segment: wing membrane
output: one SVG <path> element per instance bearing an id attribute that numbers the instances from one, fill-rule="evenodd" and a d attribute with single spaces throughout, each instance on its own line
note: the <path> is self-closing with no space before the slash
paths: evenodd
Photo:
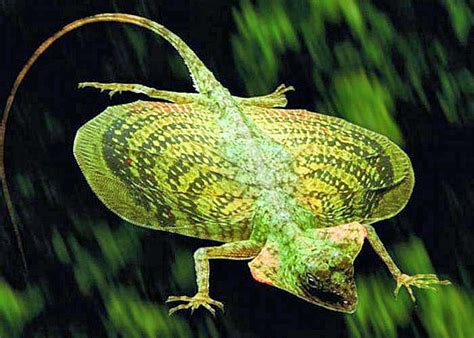
<path id="1" fill-rule="evenodd" d="M 253 202 L 258 190 L 240 183 L 233 178 L 242 170 L 221 157 L 217 150 L 217 132 L 219 127 L 215 124 L 212 115 L 197 105 L 139 101 L 131 104 L 110 107 L 78 130 L 75 143 L 75 154 L 83 172 L 95 193 L 109 208 L 123 218 L 137 224 L 192 236 L 225 241 L 238 239 L 249 235 Z"/>

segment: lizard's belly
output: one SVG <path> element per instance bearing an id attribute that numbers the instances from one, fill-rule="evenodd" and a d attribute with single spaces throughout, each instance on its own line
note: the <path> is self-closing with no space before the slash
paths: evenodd
<path id="1" fill-rule="evenodd" d="M 217 147 L 216 126 L 207 111 L 201 111 L 194 106 L 140 101 L 131 104 L 110 107 L 80 128 L 75 139 L 74 154 L 89 184 L 102 202 L 122 218 L 135 224 L 201 238 L 223 241 L 231 241 L 248 238 L 250 234 L 254 203 L 260 191 L 235 178 L 240 176 L 240 169 L 220 156 Z"/>

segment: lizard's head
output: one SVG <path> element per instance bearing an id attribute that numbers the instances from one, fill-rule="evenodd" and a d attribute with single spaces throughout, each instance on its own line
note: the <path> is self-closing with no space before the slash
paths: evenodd
<path id="1" fill-rule="evenodd" d="M 285 290 L 305 300 L 332 310 L 350 313 L 355 311 L 357 303 L 357 292 L 354 277 L 354 270 L 353 263 L 362 246 L 366 233 L 364 228 L 357 224 L 349 224 L 335 227 L 315 230 L 308 230 L 299 235 L 296 240 L 286 244 L 282 244 L 275 240 L 269 239 L 260 253 L 253 261 L 249 263 L 252 274 L 256 280 Z"/>

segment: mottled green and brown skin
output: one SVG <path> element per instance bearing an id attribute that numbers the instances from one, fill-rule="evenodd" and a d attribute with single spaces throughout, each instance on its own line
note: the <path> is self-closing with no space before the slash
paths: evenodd
<path id="1" fill-rule="evenodd" d="M 411 292 L 410 286 L 428 287 L 432 284 L 447 284 L 433 275 L 406 276 L 397 268 L 370 224 L 394 216 L 406 205 L 413 189 L 414 177 L 410 161 L 405 153 L 385 137 L 337 118 L 301 110 L 280 109 L 286 105 L 285 92 L 294 88 L 282 85 L 273 93 L 262 97 L 246 98 L 233 97 L 219 82 L 182 40 L 162 26 L 144 18 L 123 14 L 102 14 L 76 21 L 67 26 L 36 52 L 27 70 L 39 54 L 64 33 L 88 23 L 103 21 L 115 21 L 135 24 L 151 30 L 166 39 L 176 48 L 188 67 L 198 93 L 180 93 L 158 90 L 135 84 L 107 84 L 90 82 L 79 85 L 114 92 L 131 91 L 170 102 L 139 101 L 128 104 L 110 107 L 79 129 L 74 144 L 74 155 L 91 188 L 108 208 L 127 221 L 145 227 L 224 242 L 221 246 L 202 248 L 195 252 L 198 293 L 193 297 L 170 297 L 168 301 L 184 301 L 170 311 L 203 306 L 213 313 L 212 305 L 223 308 L 222 303 L 209 298 L 209 259 L 253 259 L 249 264 L 254 279 L 285 290 L 313 303 L 338 311 L 351 312 L 356 308 L 357 296 L 353 275 L 353 263 L 366 237 L 387 265 L 397 282 L 397 290 L 403 285 Z M 13 94 L 27 71 L 15 83 Z"/>

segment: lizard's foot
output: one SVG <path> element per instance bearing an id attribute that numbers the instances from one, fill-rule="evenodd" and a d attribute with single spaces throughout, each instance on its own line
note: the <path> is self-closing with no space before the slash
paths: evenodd
<path id="1" fill-rule="evenodd" d="M 452 283 L 447 280 L 439 280 L 435 274 L 418 274 L 411 276 L 405 274 L 401 274 L 396 278 L 397 284 L 396 289 L 393 291 L 396 297 L 398 293 L 402 286 L 406 287 L 412 301 L 415 302 L 416 300 L 412 291 L 411 286 L 414 286 L 418 288 L 423 288 L 427 289 L 436 290 L 432 285 L 448 285 Z"/>
<path id="2" fill-rule="evenodd" d="M 79 83 L 78 88 L 85 88 L 87 87 L 100 89 L 101 92 L 105 91 L 109 91 L 109 97 L 112 98 L 114 94 L 119 93 L 120 93 L 125 90 L 129 90 L 127 86 L 128 85 L 113 83 L 107 83 L 87 82 L 83 82 Z"/>
<path id="3" fill-rule="evenodd" d="M 139 84 L 111 83 L 85 82 L 82 82 L 77 86 L 80 88 L 86 88 L 86 87 L 99 89 L 102 91 L 109 91 L 108 93 L 111 99 L 114 94 L 124 92 L 131 92 L 139 94 L 143 94 L 149 97 L 180 104 L 181 103 L 191 103 L 195 102 L 202 103 L 208 102 L 200 94 L 194 93 L 184 93 L 161 90 L 156 89 Z"/>
<path id="4" fill-rule="evenodd" d="M 287 101 L 285 93 L 289 91 L 293 91 L 296 89 L 292 86 L 287 86 L 284 84 L 280 84 L 274 91 L 267 96 L 267 99 L 274 101 L 276 101 L 272 104 L 275 106 L 279 106 L 283 107 L 287 105 Z"/>
<path id="5" fill-rule="evenodd" d="M 289 91 L 293 91 L 296 89 L 292 86 L 287 86 L 284 84 L 280 84 L 275 90 L 274 92 L 269 95 L 283 95 L 285 93 Z"/>
<path id="6" fill-rule="evenodd" d="M 187 302 L 187 304 L 182 304 L 172 308 L 169 311 L 169 315 L 171 315 L 177 311 L 184 309 L 191 309 L 191 313 L 201 305 L 211 312 L 214 317 L 215 315 L 215 311 L 211 304 L 219 308 L 223 311 L 224 310 L 224 306 L 221 302 L 211 299 L 208 294 L 198 293 L 194 297 L 184 296 L 170 296 L 166 301 L 167 303 L 172 302 L 180 301 Z"/>
<path id="7" fill-rule="evenodd" d="M 251 98 L 249 99 L 257 105 L 268 107 L 285 107 L 288 101 L 285 94 L 286 92 L 295 90 L 293 86 L 286 86 L 285 84 L 281 84 L 271 93 L 267 95 L 259 97 Z"/>

